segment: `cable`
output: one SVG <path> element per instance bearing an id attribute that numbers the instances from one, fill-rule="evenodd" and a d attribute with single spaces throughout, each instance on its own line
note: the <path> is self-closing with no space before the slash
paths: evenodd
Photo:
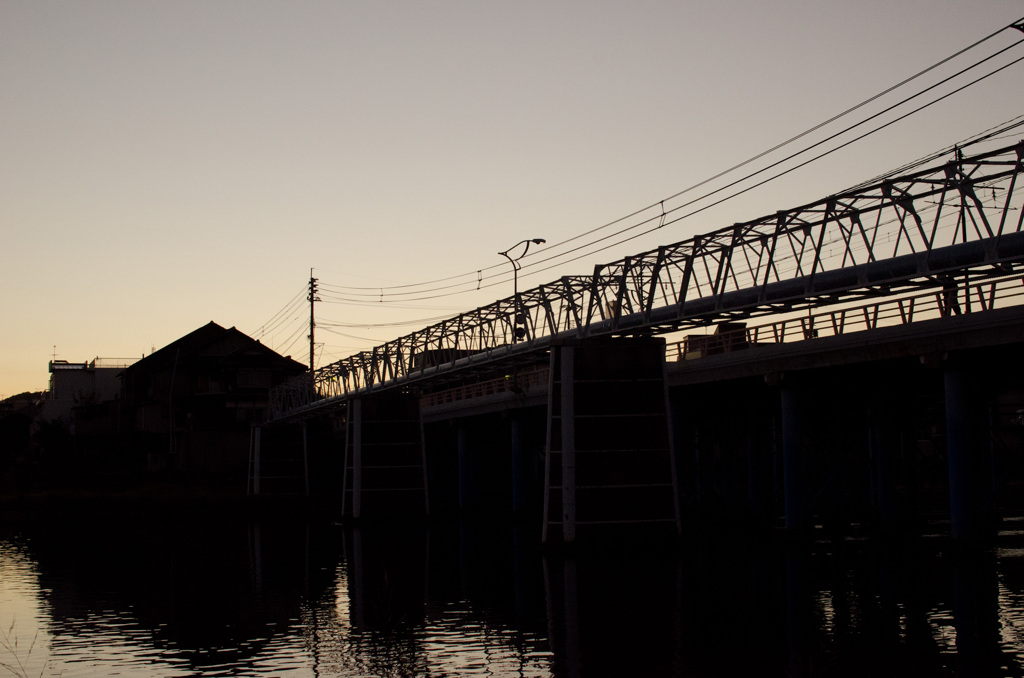
<path id="1" fill-rule="evenodd" d="M 761 174 L 841 136 L 939 87 L 1023 43 L 1022 39 L 994 53 L 872 115 L 790 155 L 714 190 L 668 210 L 664 210 L 664 201 L 650 205 L 627 216 L 555 244 L 544 251 L 546 252 L 601 230 L 658 206 L 662 208 L 661 213 L 653 216 L 571 249 L 525 264 L 519 277 L 526 277 L 550 270 L 606 250 L 645 235 L 666 225 L 673 224 L 702 212 L 807 165 L 908 117 L 1020 62 L 1024 57 L 1012 61 L 940 97 L 866 133 L 784 171 L 777 173 L 766 179 L 670 221 L 665 222 L 665 216 L 695 204 Z M 584 250 L 656 220 L 660 220 L 658 226 L 566 260 L 565 256 Z M 431 300 L 495 286 L 507 282 L 507 275 L 499 280 L 481 285 L 478 279 L 472 290 L 466 289 L 456 292 L 404 298 L 405 301 Z M 421 295 L 473 285 L 474 281 L 468 281 L 426 290 L 393 293 L 389 296 Z M 893 87 L 887 89 L 887 93 L 931 70 L 984 41 L 984 39 Z M 750 162 L 745 162 L 665 199 L 670 200 Z M 776 146 L 772 150 L 780 148 L 828 123 L 821 123 L 807 132 Z M 855 110 L 880 97 L 881 93 L 846 111 Z M 371 296 L 378 296 L 382 302 L 385 288 L 372 288 L 376 292 Z M 535 268 L 547 262 L 559 262 L 543 268 Z M 833 117 L 830 121 L 840 119 L 845 113 Z M 767 151 L 750 160 L 762 157 L 771 151 Z M 503 264 L 496 264 L 483 270 L 499 267 Z"/>
<path id="2" fill-rule="evenodd" d="M 283 354 L 287 354 L 293 347 L 296 341 L 302 338 L 302 333 L 308 329 L 308 323 L 299 326 L 295 333 L 285 340 L 287 344 L 285 348 L 277 350 L 277 352 Z"/>
<path id="3" fill-rule="evenodd" d="M 829 155 L 943 100 L 1021 61 L 1023 56 L 983 76 L 868 132 L 766 179 L 670 221 L 660 221 L 658 226 L 567 261 L 558 262 L 560 266 L 645 235 L 664 226 L 676 223 L 725 202 Z M 1024 38 L 1014 44 L 903 100 L 802 150 L 732 182 L 666 211 L 670 214 L 724 191 L 828 142 L 916 98 L 1010 49 L 1022 43 Z M 648 223 L 659 217 L 653 217 L 558 255 L 524 265 L 524 269 L 582 250 Z M 555 266 L 550 266 L 546 268 L 519 275 L 524 277 L 548 270 Z"/>
<path id="4" fill-rule="evenodd" d="M 904 175 L 915 169 L 932 163 L 942 157 L 951 153 L 956 149 L 964 149 L 977 144 L 1008 137 L 1007 132 L 1024 126 L 1024 115 L 1021 115 L 988 129 L 953 145 L 941 149 L 889 171 L 845 189 L 842 193 L 853 192 L 867 186 L 874 185 L 894 176 Z"/>
<path id="5" fill-rule="evenodd" d="M 559 259 L 566 254 L 578 251 L 628 232 L 640 226 L 659 220 L 659 225 L 616 241 L 594 250 L 588 251 L 567 261 L 559 261 L 545 268 L 531 271 L 530 276 L 553 269 L 620 245 L 658 230 L 664 225 L 674 224 L 736 197 L 805 166 L 867 137 L 947 98 L 1023 60 L 1023 56 L 1016 60 L 967 84 L 844 143 L 792 167 L 779 172 L 757 183 L 737 191 L 710 204 L 706 205 L 670 220 L 662 222 L 660 216 L 650 218 L 607 235 L 602 238 L 559 255 L 535 262 L 533 265 Z M 1021 126 L 1022 122 L 1015 122 L 996 131 L 993 135 Z M 450 295 L 436 295 L 413 298 L 406 301 L 428 300 Z M 696 202 L 692 201 L 666 212 L 671 213 Z M 496 286 L 504 280 L 480 286 L 480 289 Z M 988 137 L 972 142 L 977 144 Z M 756 176 L 759 172 L 749 176 Z"/>
<path id="6" fill-rule="evenodd" d="M 279 317 L 291 312 L 292 308 L 299 299 L 306 293 L 308 288 L 305 285 L 298 293 L 267 321 L 261 326 L 256 329 L 252 334 L 262 336 L 272 331 L 271 324 L 275 327 L 280 324 Z"/>
<path id="7" fill-rule="evenodd" d="M 328 332 L 347 338 L 362 341 L 369 342 L 378 343 L 381 341 L 375 338 L 361 337 L 340 332 L 331 328 L 325 328 Z"/>
<path id="8" fill-rule="evenodd" d="M 326 320 L 317 320 L 317 327 L 324 326 L 352 328 L 383 328 L 398 327 L 410 325 L 420 325 L 424 323 L 429 324 L 451 318 L 451 314 L 447 314 L 424 318 L 420 318 L 409 320 L 380 323 L 348 323 Z"/>
<path id="9" fill-rule="evenodd" d="M 261 338 L 267 334 L 275 335 L 276 334 L 280 334 L 282 327 L 291 327 L 292 323 L 299 322 L 304 322 L 306 319 L 306 314 L 305 313 L 294 315 L 288 314 L 292 317 L 283 318 L 258 336 Z M 296 309 L 291 313 L 298 313 L 298 309 Z"/>
<path id="10" fill-rule="evenodd" d="M 610 227 L 657 207 L 661 208 L 657 214 L 566 251 L 527 263 L 523 269 L 532 269 L 520 276 L 535 275 L 614 247 L 690 217 L 763 185 L 842 149 L 944 100 L 1022 61 L 1024 57 L 1018 58 L 943 95 L 833 148 L 711 203 L 666 221 L 666 217 L 755 177 L 837 138 L 941 86 L 1019 45 L 1021 40 L 896 103 L 883 110 L 797 152 L 728 184 L 668 210 L 664 209 L 664 202 L 678 197 L 757 160 L 853 112 L 944 64 L 1000 33 L 1004 28 L 838 115 L 776 146 L 667 198 L 623 217 L 560 242 L 546 249 L 542 254 Z M 321 286 L 345 294 L 331 293 L 332 303 L 368 306 L 396 302 L 384 297 L 402 296 L 405 302 L 432 300 L 503 284 L 509 276 L 483 284 L 482 272 L 504 267 L 500 262 L 480 270 L 421 283 L 380 287 L 352 287 L 333 285 Z M 1020 116 L 1001 126 L 975 136 L 962 143 L 960 147 L 992 139 L 1024 124 Z M 944 149 L 884 174 L 880 178 L 897 175 L 908 169 L 933 161 L 950 150 Z M 655 222 L 656 226 L 566 260 L 566 256 L 589 248 Z M 431 322 L 434 318 L 403 322 L 353 325 L 360 327 L 391 327 Z M 412 289 L 436 283 L 454 281 L 471 276 L 471 280 L 425 289 Z M 333 333 L 360 341 L 378 341 L 370 338 L 347 335 L 327 327 Z M 468 288 L 453 292 L 445 291 L 464 287 Z M 872 180 L 856 186 L 871 185 Z M 411 291 L 390 292 L 399 289 Z"/>
<path id="11" fill-rule="evenodd" d="M 854 112 L 945 64 L 993 38 L 1009 28 L 1015 28 L 1016 24 L 1011 24 L 998 30 L 898 83 L 795 136 L 668 197 L 603 225 L 589 230 L 550 246 L 546 252 L 625 221 L 660 205 L 664 216 L 664 203 L 705 185 L 792 143 Z M 674 208 L 669 213 L 690 205 L 755 176 L 835 138 L 913 99 L 1018 45 L 1022 40 L 993 54 L 928 88 L 799 152 L 685 204 Z M 322 285 L 357 296 L 376 297 L 383 303 L 386 290 L 410 290 L 442 282 L 448 282 L 476 275 L 476 283 L 480 282 L 482 272 L 504 267 L 500 262 L 475 271 L 418 283 L 388 286 L 364 287 L 329 285 Z M 391 292 L 386 296 L 402 296 L 437 292 L 472 285 L 473 280 L 438 287 L 402 292 Z M 583 249 L 608 239 L 601 238 L 562 253 L 524 265 L 524 268 L 530 268 Z M 646 219 L 630 227 L 637 228 L 651 220 Z M 434 295 L 415 299 L 434 299 L 444 295 Z M 477 285 L 474 289 L 487 287 L 501 282 L 487 285 Z M 549 266 L 534 272 L 550 270 Z M 563 263 L 577 261 L 577 257 Z M 606 247 L 593 252 L 605 251 Z M 616 234 L 626 232 L 620 229 Z M 472 290 L 462 290 L 458 294 Z"/>

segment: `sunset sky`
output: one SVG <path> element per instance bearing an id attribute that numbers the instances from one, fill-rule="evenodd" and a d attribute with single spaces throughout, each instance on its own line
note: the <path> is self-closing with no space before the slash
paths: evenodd
<path id="1" fill-rule="evenodd" d="M 511 295 L 510 265 L 496 253 L 528 237 L 548 240 L 536 252 L 552 260 L 523 270 L 521 289 L 739 221 L 808 203 L 1024 114 L 1024 61 L 787 176 L 645 237 L 594 242 L 610 229 L 566 241 L 676 195 L 857 105 L 1024 17 L 1021 0 L 980 2 L 825 2 L 461 1 L 42 1 L 0 0 L 0 319 L 0 397 L 46 388 L 50 359 L 138 358 L 211 321 L 234 327 L 303 362 L 308 359 L 306 285 L 312 268 L 320 284 L 318 366 L 409 332 L 433 321 Z M 727 182 L 853 124 L 1023 39 L 1024 33 L 1010 28 L 914 82 L 705 188 Z M 1024 56 L 1022 44 L 977 69 L 835 141 L 832 147 Z"/>

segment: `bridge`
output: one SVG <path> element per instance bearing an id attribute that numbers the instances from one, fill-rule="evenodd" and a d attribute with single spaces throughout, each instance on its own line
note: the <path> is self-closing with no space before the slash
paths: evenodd
<path id="1" fill-rule="evenodd" d="M 341 495 L 348 516 L 364 515 L 373 492 L 414 497 L 413 504 L 430 510 L 428 424 L 517 411 L 509 438 L 513 481 L 528 471 L 521 459 L 531 434 L 543 464 L 543 536 L 555 530 L 568 542 L 582 526 L 664 523 L 680 528 L 680 500 L 701 470 L 686 467 L 680 436 L 698 435 L 702 427 L 679 408 L 704 385 L 756 378 L 776 389 L 773 404 L 752 404 L 755 419 L 772 419 L 768 445 L 780 447 L 775 470 L 755 464 L 765 474 L 779 472 L 785 525 L 797 531 L 813 524 L 821 513 L 814 506 L 805 418 L 819 418 L 808 400 L 827 383 L 799 376 L 848 364 L 882 364 L 909 355 L 920 362 L 1012 345 L 1021 340 L 1021 268 L 1024 264 L 1024 196 L 1016 184 L 1024 163 L 1024 141 L 966 156 L 961 149 L 945 162 L 858 186 L 814 203 L 723 228 L 596 267 L 591 275 L 561 277 L 325 366 L 273 390 L 270 425 L 327 418 L 343 422 L 345 458 Z M 949 456 L 949 508 L 954 536 L 972 536 L 982 529 L 984 501 L 973 481 L 958 491 L 959 476 L 979 476 L 971 451 L 980 440 L 970 407 L 973 358 L 947 360 L 944 453 Z M 455 440 L 437 444 L 458 449 L 458 505 L 468 502 L 474 439 L 490 435 L 461 426 Z M 891 441 L 897 428 L 876 394 L 860 393 L 873 405 L 872 456 Z M 875 505 L 892 474 L 878 467 L 871 471 Z M 529 490 L 513 491 L 516 508 L 532 501 Z M 751 470 L 744 484 L 749 495 L 761 473 Z"/>

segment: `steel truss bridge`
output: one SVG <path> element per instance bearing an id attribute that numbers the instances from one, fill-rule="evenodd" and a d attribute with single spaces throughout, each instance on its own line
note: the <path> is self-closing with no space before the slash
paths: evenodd
<path id="1" fill-rule="evenodd" d="M 731 226 L 596 267 L 592 275 L 564 277 L 441 322 L 325 366 L 274 389 L 271 395 L 271 420 L 311 414 L 356 396 L 466 374 L 467 369 L 497 368 L 502 362 L 536 360 L 537 354 L 559 339 L 664 334 L 688 329 L 900 295 L 911 296 L 932 289 L 955 298 L 960 287 L 1013 276 L 1024 267 L 1024 191 L 1016 185 L 1024 167 L 1023 142 L 967 157 L 958 152 L 950 162 L 858 187 L 811 204 Z"/>

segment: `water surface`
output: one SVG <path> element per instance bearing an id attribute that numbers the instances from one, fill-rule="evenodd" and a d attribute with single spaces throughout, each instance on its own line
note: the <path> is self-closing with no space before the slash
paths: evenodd
<path id="1" fill-rule="evenodd" d="M 289 518 L 253 520 L 244 516 L 162 515 L 13 521 L 0 528 L 0 623 L 5 639 L 0 662 L 28 675 L 159 677 L 186 676 L 838 676 L 1021 675 L 1024 664 L 1024 542 L 1017 523 L 1009 523 L 994 548 L 956 551 L 941 539 L 922 539 L 898 545 L 849 540 L 796 546 L 769 539 L 689 539 L 678 549 L 614 544 L 572 553 L 541 552 L 534 531 L 505 525 L 365 526 L 359 530 Z"/>

